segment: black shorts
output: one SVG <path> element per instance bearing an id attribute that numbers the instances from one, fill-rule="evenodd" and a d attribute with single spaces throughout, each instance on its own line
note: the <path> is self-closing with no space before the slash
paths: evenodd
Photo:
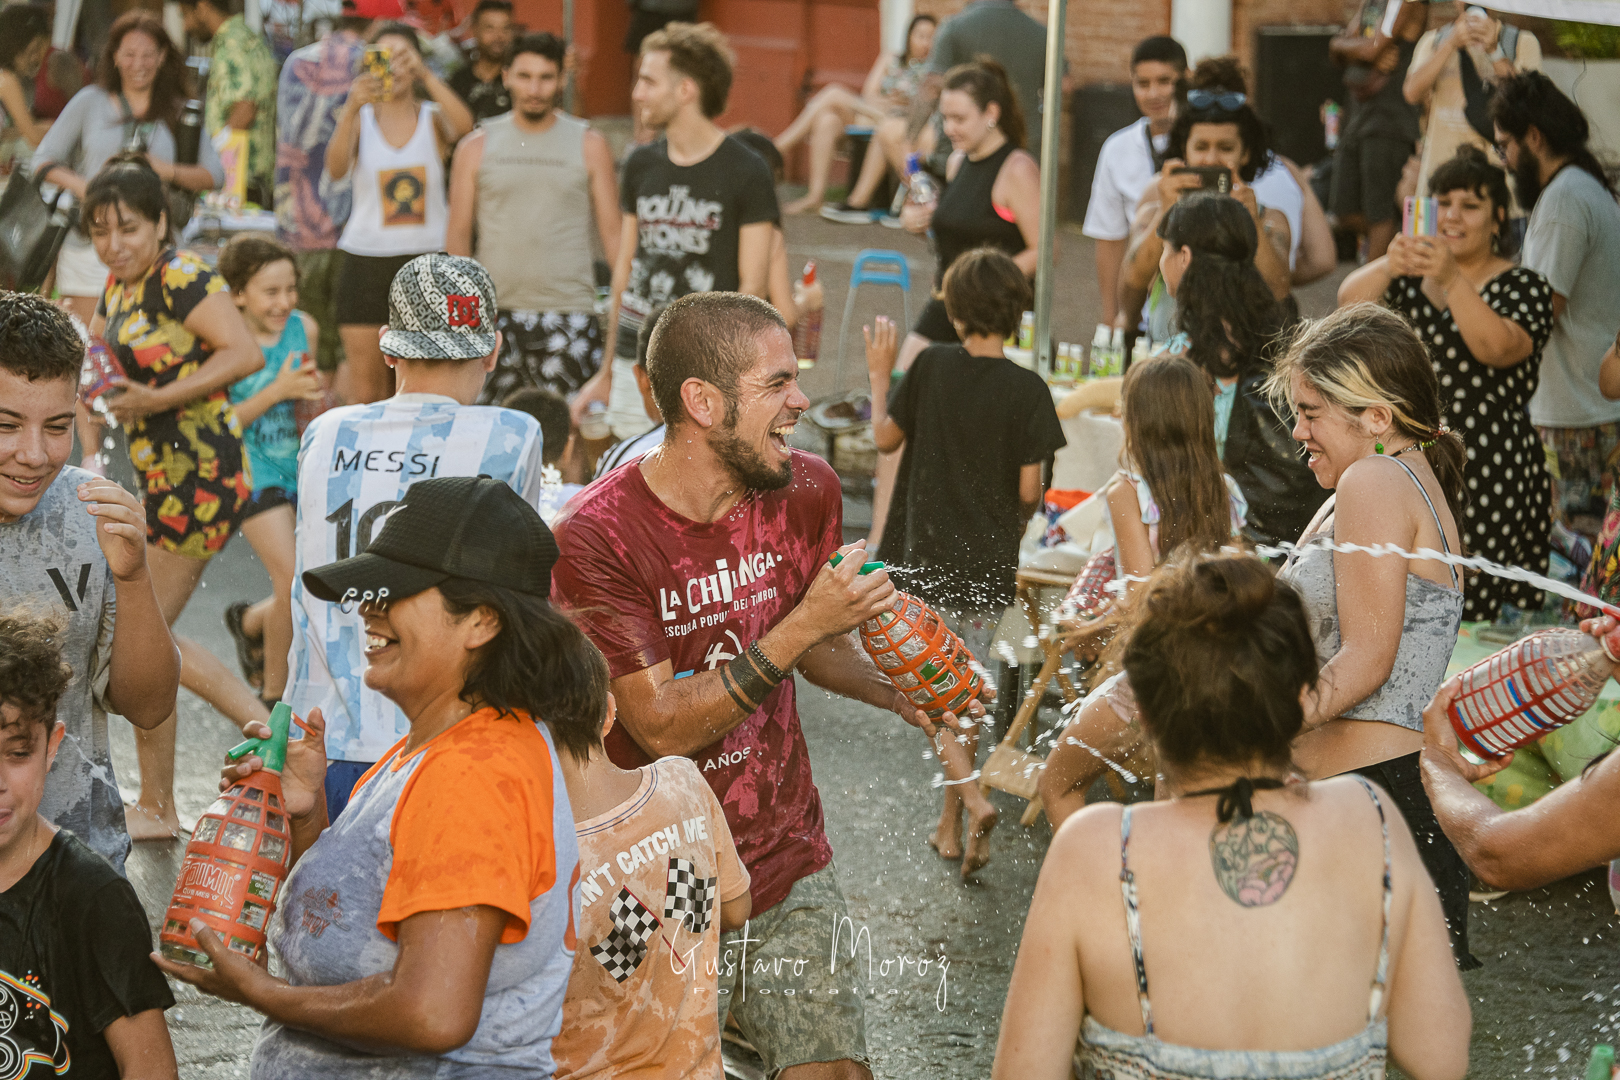
<path id="1" fill-rule="evenodd" d="M 935 343 L 955 344 L 961 341 L 947 313 L 945 305 L 941 298 L 933 297 L 925 305 L 911 331 Z"/>
<path id="2" fill-rule="evenodd" d="M 280 487 L 266 487 L 255 491 L 241 512 L 240 519 L 243 523 L 257 515 L 282 506 L 296 509 L 295 495 Z"/>
<path id="3" fill-rule="evenodd" d="M 1376 136 L 1358 136 L 1341 142 L 1334 160 L 1331 195 L 1331 210 L 1341 218 L 1360 215 L 1369 227 L 1396 218 L 1395 195 L 1405 164 L 1414 151 L 1414 144 L 1401 139 Z"/>
<path id="4" fill-rule="evenodd" d="M 418 255 L 380 256 L 367 256 L 345 252 L 337 279 L 335 314 L 339 325 L 379 326 L 388 323 L 388 294 L 394 277 L 400 269 Z"/>
<path id="5" fill-rule="evenodd" d="M 1397 805 L 1411 832 L 1421 859 L 1437 891 L 1449 932 L 1454 957 L 1460 970 L 1472 970 L 1483 965 L 1468 950 L 1468 928 L 1470 871 L 1460 854 L 1441 829 L 1422 783 L 1417 752 L 1353 770 L 1385 789 Z"/>

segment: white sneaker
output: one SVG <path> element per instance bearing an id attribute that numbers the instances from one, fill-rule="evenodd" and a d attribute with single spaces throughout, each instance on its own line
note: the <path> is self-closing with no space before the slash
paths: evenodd
<path id="1" fill-rule="evenodd" d="M 827 220 L 844 224 L 864 225 L 873 223 L 875 213 L 869 209 L 850 207 L 848 202 L 836 204 L 826 204 L 820 207 L 820 216 Z"/>
<path id="2" fill-rule="evenodd" d="M 886 214 L 879 219 L 879 224 L 890 229 L 900 229 L 904 226 L 902 220 L 898 215 L 892 214 Z"/>

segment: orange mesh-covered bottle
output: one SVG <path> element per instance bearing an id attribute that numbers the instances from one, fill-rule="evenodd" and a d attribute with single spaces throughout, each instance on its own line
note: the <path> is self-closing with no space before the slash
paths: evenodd
<path id="1" fill-rule="evenodd" d="M 200 917 L 230 949 L 257 961 L 264 957 L 268 921 L 287 873 L 292 839 L 282 794 L 281 778 L 292 717 L 290 706 L 278 702 L 270 716 L 271 737 L 244 742 L 227 753 L 234 760 L 255 752 L 263 758 L 263 768 L 230 788 L 211 805 L 193 831 L 160 936 L 161 952 L 170 959 L 206 968 L 214 966 L 191 933 L 189 920 Z"/>
<path id="2" fill-rule="evenodd" d="M 932 719 L 937 719 L 946 711 L 959 714 L 982 688 L 983 678 L 968 648 L 929 605 L 912 595 L 897 591 L 891 609 L 865 621 L 859 629 L 862 645 L 893 685 Z M 862 574 L 882 567 L 881 563 L 868 563 L 862 567 Z M 842 560 L 840 555 L 833 556 L 833 566 Z"/>

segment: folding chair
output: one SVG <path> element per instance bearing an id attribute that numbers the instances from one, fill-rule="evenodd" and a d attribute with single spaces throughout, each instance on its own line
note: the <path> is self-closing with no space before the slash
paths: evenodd
<path id="1" fill-rule="evenodd" d="M 1038 637 L 1043 663 L 1002 741 L 994 748 L 981 771 L 980 787 L 987 794 L 994 787 L 1029 801 L 1020 823 L 1026 827 L 1035 821 L 1042 809 L 1038 793 L 1038 781 L 1045 760 L 1029 750 L 1019 748 L 1018 742 L 1034 719 L 1049 684 L 1055 677 L 1066 704 L 1079 700 L 1080 691 L 1061 669 L 1064 648 L 1053 627 L 1041 627 L 1039 592 L 1045 588 L 1069 588 L 1075 575 L 1030 568 L 1017 572 L 1017 597 Z"/>
<path id="2" fill-rule="evenodd" d="M 909 306 L 910 274 L 906 257 L 900 252 L 881 249 L 864 249 L 857 254 L 852 270 L 840 329 L 838 362 L 835 371 L 835 387 L 842 388 L 842 373 L 847 335 L 853 311 L 853 302 L 860 285 L 896 285 L 902 292 L 904 328 L 910 326 Z"/>

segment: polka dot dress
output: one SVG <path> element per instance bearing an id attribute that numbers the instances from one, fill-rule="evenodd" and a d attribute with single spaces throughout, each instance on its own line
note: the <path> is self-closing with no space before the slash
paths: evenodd
<path id="1" fill-rule="evenodd" d="M 1492 279 L 1480 292 L 1492 310 L 1523 327 L 1534 345 L 1529 357 L 1508 369 L 1494 368 L 1474 359 L 1449 310 L 1439 309 L 1422 293 L 1420 277 L 1396 277 L 1387 290 L 1383 301 L 1417 329 L 1427 345 L 1439 381 L 1443 415 L 1449 427 L 1464 439 L 1468 458 L 1465 473 L 1469 502 L 1461 529 L 1468 554 L 1545 573 L 1549 559 L 1550 483 L 1544 467 L 1544 452 L 1526 409 L 1537 386 L 1542 352 L 1553 327 L 1551 288 L 1539 273 L 1515 266 Z M 1503 603 L 1538 609 L 1543 594 L 1524 583 L 1471 572 L 1466 578 L 1464 621 L 1495 620 Z"/>

